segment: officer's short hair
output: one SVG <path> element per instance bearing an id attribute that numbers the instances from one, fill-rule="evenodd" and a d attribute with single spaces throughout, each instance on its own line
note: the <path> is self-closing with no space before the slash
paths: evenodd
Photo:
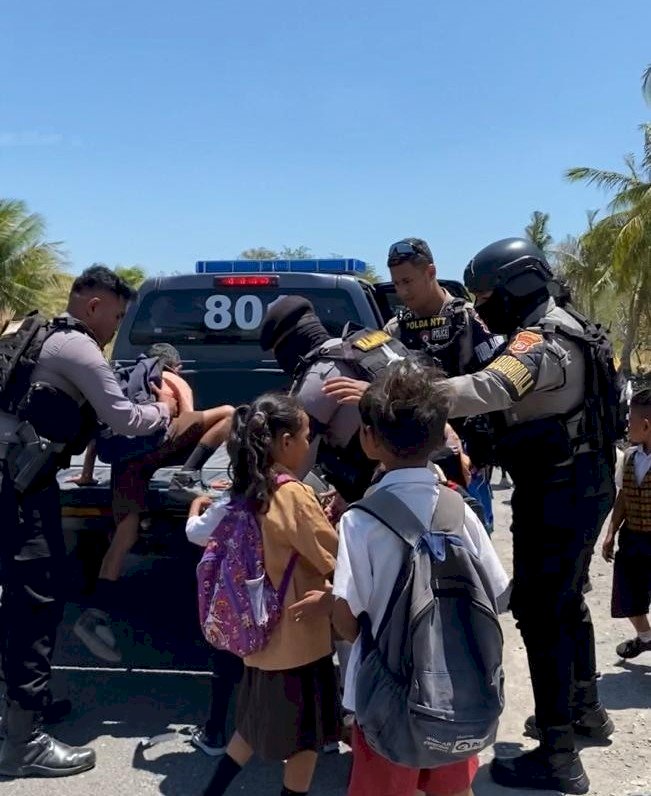
<path id="1" fill-rule="evenodd" d="M 645 387 L 637 390 L 632 395 L 630 403 L 631 408 L 636 407 L 642 410 L 646 416 L 651 418 L 651 387 Z"/>
<path id="2" fill-rule="evenodd" d="M 369 387 L 362 398 L 359 407 L 362 423 L 373 431 L 378 440 L 396 457 L 408 459 L 420 454 L 428 455 L 445 444 L 445 428 L 451 401 L 450 390 L 442 370 L 427 363 L 422 356 L 410 356 L 400 361 L 392 362 L 385 370 Z"/>
<path id="3" fill-rule="evenodd" d="M 166 367 L 172 369 L 178 368 L 182 363 L 181 355 L 177 349 L 172 345 L 168 343 L 156 343 L 151 346 L 147 353 L 147 357 L 157 357 L 162 367 Z"/>
<path id="4" fill-rule="evenodd" d="M 433 256 L 429 246 L 425 240 L 414 237 L 407 237 L 395 243 L 390 246 L 387 260 L 387 264 L 389 268 L 408 262 L 418 265 L 426 266 L 433 263 Z"/>
<path id="5" fill-rule="evenodd" d="M 99 290 L 112 293 L 119 298 L 121 298 L 128 302 L 135 298 L 136 292 L 119 276 L 112 270 L 106 266 L 99 264 L 94 264 L 83 271 L 74 281 L 71 288 L 71 294 L 79 294 L 88 291 Z"/>

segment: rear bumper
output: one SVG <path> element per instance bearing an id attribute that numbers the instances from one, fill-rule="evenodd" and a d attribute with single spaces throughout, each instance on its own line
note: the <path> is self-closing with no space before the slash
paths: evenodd
<path id="1" fill-rule="evenodd" d="M 70 480 L 81 473 L 81 466 L 73 466 L 59 474 L 61 512 L 63 520 L 87 520 L 94 525 L 99 520 L 112 521 L 112 494 L 110 482 L 110 467 L 101 465 L 96 467 L 95 474 L 98 484 L 90 486 L 79 486 Z M 168 491 L 170 480 L 178 468 L 166 468 L 158 471 L 150 481 L 147 498 L 147 508 L 150 515 L 165 516 L 167 520 L 187 518 L 188 507 L 180 504 L 170 498 Z M 203 471 L 204 483 L 209 484 L 213 481 L 226 478 L 226 470 L 222 468 L 210 468 Z M 219 492 L 211 489 L 208 494 L 217 498 Z"/>

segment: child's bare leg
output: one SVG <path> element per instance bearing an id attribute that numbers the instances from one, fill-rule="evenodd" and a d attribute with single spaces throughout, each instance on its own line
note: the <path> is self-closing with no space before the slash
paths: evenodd
<path id="1" fill-rule="evenodd" d="M 226 439 L 230 431 L 234 409 L 232 406 L 224 405 L 203 411 L 205 432 L 200 441 L 200 444 L 217 449 Z"/>
<path id="2" fill-rule="evenodd" d="M 253 755 L 253 750 L 246 742 L 238 732 L 236 731 L 232 737 L 226 749 L 226 754 L 229 756 L 241 767 L 247 764 Z"/>
<path id="3" fill-rule="evenodd" d="M 225 754 L 220 760 L 213 776 L 208 786 L 203 792 L 203 796 L 223 796 L 232 781 L 253 756 L 253 750 L 236 731 L 228 745 Z"/>
<path id="4" fill-rule="evenodd" d="M 643 615 L 641 616 L 629 617 L 629 620 L 639 635 L 643 633 L 647 633 L 651 631 L 651 624 L 650 626 L 648 615 Z"/>
<path id="5" fill-rule="evenodd" d="M 99 575 L 100 579 L 112 581 L 117 581 L 121 574 L 126 556 L 137 542 L 140 518 L 139 513 L 131 512 L 118 523 L 114 536 L 102 562 Z"/>
<path id="6" fill-rule="evenodd" d="M 203 435 L 194 449 L 182 467 L 182 471 L 200 471 L 205 464 L 215 451 L 227 438 L 230 432 L 231 425 L 234 408 L 228 405 L 207 409 L 201 412 L 202 417 Z"/>
<path id="7" fill-rule="evenodd" d="M 138 512 L 130 512 L 119 522 L 108 550 L 103 559 L 94 592 L 90 599 L 90 606 L 81 614 L 74 627 L 74 632 L 97 658 L 110 662 L 119 662 L 122 656 L 115 636 L 110 625 L 110 616 L 115 605 L 117 582 L 121 574 L 126 556 L 137 541 L 140 516 Z"/>
<path id="8" fill-rule="evenodd" d="M 307 750 L 298 753 L 287 759 L 285 766 L 283 782 L 284 787 L 291 791 L 295 791 L 299 793 L 304 793 L 308 792 L 312 781 L 317 761 L 317 753 L 314 751 Z"/>

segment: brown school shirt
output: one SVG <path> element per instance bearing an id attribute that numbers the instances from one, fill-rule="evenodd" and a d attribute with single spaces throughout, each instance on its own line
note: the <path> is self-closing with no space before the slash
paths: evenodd
<path id="1" fill-rule="evenodd" d="M 330 654 L 332 650 L 330 621 L 328 617 L 303 618 L 299 623 L 290 618 L 286 608 L 304 597 L 307 591 L 324 589 L 327 576 L 334 571 L 338 545 L 337 533 L 326 517 L 312 488 L 300 482 L 287 482 L 277 489 L 272 498 L 268 512 L 260 518 L 263 541 L 265 568 L 274 587 L 279 588 L 284 573 L 294 551 L 299 553 L 287 591 L 282 616 L 267 645 L 263 650 L 245 658 L 245 665 L 265 670 L 292 669 L 315 661 Z"/>

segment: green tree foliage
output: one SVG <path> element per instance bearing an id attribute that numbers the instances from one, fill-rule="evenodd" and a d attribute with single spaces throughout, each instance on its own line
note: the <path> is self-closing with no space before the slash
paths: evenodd
<path id="1" fill-rule="evenodd" d="M 61 289 L 63 277 L 62 267 L 63 259 L 58 243 L 44 242 L 45 224 L 41 216 L 29 212 L 24 202 L 0 198 L 0 322 L 25 313 L 39 306 L 46 291 Z"/>
<path id="2" fill-rule="evenodd" d="M 648 330 L 651 323 L 651 123 L 640 126 L 643 136 L 643 151 L 641 159 L 629 154 L 625 159 L 626 170 L 621 172 L 585 167 L 575 167 L 566 172 L 567 179 L 573 182 L 581 182 L 601 188 L 611 194 L 612 198 L 607 208 L 607 215 L 589 229 L 582 239 L 587 247 L 596 247 L 604 261 L 602 278 L 611 281 L 617 297 L 625 303 L 625 310 L 620 314 L 622 338 L 622 368 L 627 373 L 632 373 L 632 356 L 642 341 L 648 339 Z"/>
<path id="3" fill-rule="evenodd" d="M 278 252 L 264 247 L 255 247 L 244 250 L 240 253 L 239 258 L 249 260 L 274 260 L 279 258 Z"/>
<path id="4" fill-rule="evenodd" d="M 135 290 L 138 290 L 147 277 L 146 270 L 141 266 L 135 265 L 133 266 L 118 266 L 114 269 L 116 274 L 126 282 L 129 286 Z"/>
<path id="5" fill-rule="evenodd" d="M 537 210 L 532 213 L 530 222 L 525 228 L 525 236 L 546 254 L 552 243 L 552 237 L 549 233 L 548 229 L 549 219 L 549 214 Z"/>
<path id="6" fill-rule="evenodd" d="M 286 246 L 283 247 L 278 254 L 278 259 L 297 260 L 309 259 L 313 256 L 310 248 L 303 245 L 294 248 Z"/>

